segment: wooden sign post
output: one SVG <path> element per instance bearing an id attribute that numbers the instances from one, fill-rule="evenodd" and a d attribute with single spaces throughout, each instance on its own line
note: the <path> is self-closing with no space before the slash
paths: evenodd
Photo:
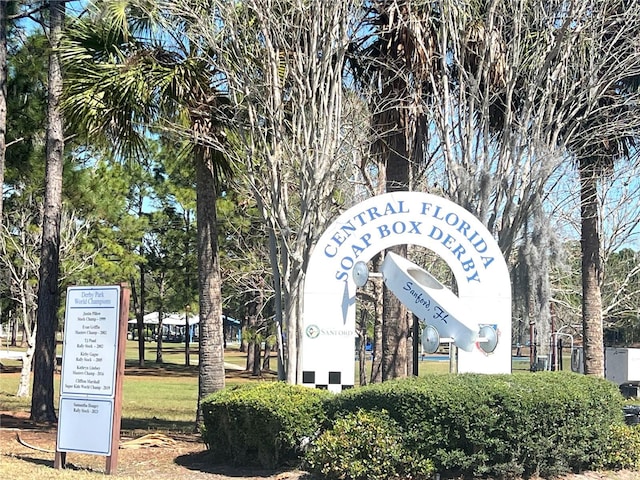
<path id="1" fill-rule="evenodd" d="M 125 354 L 130 292 L 126 285 L 112 286 L 69 287 L 67 292 L 58 428 L 54 466 L 57 470 L 65 467 L 67 452 L 85 453 L 106 456 L 106 474 L 115 473 L 117 466 L 122 406 L 122 388 L 125 365 Z"/>

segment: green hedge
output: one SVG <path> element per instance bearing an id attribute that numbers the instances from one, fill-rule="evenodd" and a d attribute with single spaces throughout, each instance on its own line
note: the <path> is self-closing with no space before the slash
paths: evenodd
<path id="1" fill-rule="evenodd" d="M 204 425 L 202 433 L 203 438 L 215 462 L 239 465 L 258 465 L 269 469 L 299 459 L 301 446 L 319 433 L 320 424 L 326 421 L 324 403 L 333 396 L 330 392 L 277 382 L 263 382 L 224 389 L 209 396 L 202 403 Z"/>
<path id="2" fill-rule="evenodd" d="M 610 427 L 609 434 L 609 438 L 604 450 L 601 453 L 600 460 L 596 466 L 603 469 L 620 470 L 625 469 L 637 471 L 640 470 L 640 426 L 634 425 L 634 426 L 615 424 Z"/>
<path id="3" fill-rule="evenodd" d="M 398 424 L 384 412 L 359 410 L 354 413 L 349 413 L 337 419 L 333 427 L 325 431 L 314 441 L 305 456 L 305 468 L 326 480 L 343 480 L 400 479 L 424 480 L 433 478 L 433 463 L 404 448 L 404 433 Z"/>
<path id="4" fill-rule="evenodd" d="M 202 403 L 204 418 L 203 438 L 215 462 L 259 466 L 271 468 L 301 461 L 303 444 L 311 443 L 306 457 L 313 470 L 335 478 L 369 478 L 384 470 L 390 478 L 402 478 L 403 473 L 416 479 L 428 473 L 432 465 L 445 476 L 489 476 L 500 478 L 537 475 L 548 477 L 574 471 L 602 468 L 638 468 L 640 459 L 637 449 L 640 427 L 623 427 L 622 405 L 624 401 L 616 385 L 606 380 L 569 373 L 538 372 L 512 375 L 438 375 L 387 382 L 354 389 L 339 394 L 276 382 L 268 382 L 228 388 L 209 397 Z"/>
<path id="5" fill-rule="evenodd" d="M 437 471 L 449 475 L 503 476 L 534 475 L 549 476 L 596 467 L 608 440 L 611 425 L 622 422 L 621 404 L 623 400 L 616 386 L 608 381 L 582 375 L 556 372 L 539 372 L 534 374 L 496 375 L 437 375 L 382 383 L 351 390 L 336 396 L 327 407 L 330 418 L 339 418 L 349 412 L 356 412 L 360 409 L 385 411 L 403 428 L 406 449 L 434 462 Z"/>

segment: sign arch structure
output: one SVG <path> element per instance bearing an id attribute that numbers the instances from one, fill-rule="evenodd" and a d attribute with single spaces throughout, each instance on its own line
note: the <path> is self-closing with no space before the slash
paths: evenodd
<path id="1" fill-rule="evenodd" d="M 355 382 L 356 286 L 352 269 L 357 262 L 367 262 L 382 250 L 401 244 L 417 245 L 430 249 L 447 263 L 455 277 L 458 288 L 458 297 L 468 313 L 464 323 L 474 329 L 489 325 L 497 330 L 498 342 L 494 351 L 488 355 L 476 344 L 470 352 L 458 350 L 458 373 L 511 373 L 511 284 L 507 265 L 497 243 L 485 226 L 470 212 L 445 198 L 421 192 L 393 192 L 372 197 L 352 207 L 339 216 L 319 239 L 310 258 L 306 273 L 301 341 L 302 354 L 301 375 L 298 382 L 304 385 L 338 392 L 353 387 Z"/>

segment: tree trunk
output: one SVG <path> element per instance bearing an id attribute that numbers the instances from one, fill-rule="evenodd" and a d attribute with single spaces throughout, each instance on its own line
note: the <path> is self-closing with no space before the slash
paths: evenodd
<path id="1" fill-rule="evenodd" d="M 185 343 L 185 366 L 190 366 L 190 345 L 191 337 L 190 333 L 189 316 L 189 309 L 185 307 L 185 339 L 184 337 Z M 223 329 L 223 349 L 224 347 L 224 327 Z"/>
<path id="2" fill-rule="evenodd" d="M 372 383 L 378 383 L 382 382 L 382 354 L 383 350 L 382 343 L 382 337 L 383 315 L 382 311 L 383 299 L 383 288 L 382 279 L 378 278 L 372 278 L 373 285 L 374 309 L 374 338 L 372 356 L 372 367 L 370 381 Z M 377 254 L 372 261 L 372 270 L 378 272 L 381 261 L 381 255 Z"/>
<path id="3" fill-rule="evenodd" d="M 145 268 L 143 262 L 140 265 L 140 310 L 137 317 L 138 341 L 138 347 L 139 367 L 145 367 L 145 339 L 146 335 L 144 323 L 145 307 Z"/>
<path id="4" fill-rule="evenodd" d="M 11 337 L 10 346 L 14 346 L 14 348 L 17 344 L 17 334 L 19 326 L 17 314 L 13 319 L 11 323 L 12 324 L 11 333 Z"/>
<path id="5" fill-rule="evenodd" d="M 36 343 L 36 337 L 37 327 L 28 340 L 28 347 L 22 359 L 22 366 L 18 390 L 16 394 L 17 397 L 29 397 L 29 383 Z"/>
<path id="6" fill-rule="evenodd" d="M 251 368 L 252 375 L 257 376 L 261 376 L 261 342 L 257 341 L 252 344 L 252 349 L 254 352 L 253 356 L 253 360 Z"/>
<path id="7" fill-rule="evenodd" d="M 247 304 L 247 321 L 252 341 L 248 344 L 247 355 L 246 370 L 251 371 L 252 375 L 260 375 L 261 371 L 260 362 L 260 337 L 258 333 L 258 292 L 254 291 L 249 293 L 250 297 Z"/>
<path id="8" fill-rule="evenodd" d="M 387 43 L 384 55 L 387 62 L 383 73 L 382 100 L 388 102 L 374 118 L 374 127 L 379 133 L 379 149 L 385 162 L 385 192 L 404 191 L 409 190 L 410 176 L 410 168 L 409 161 L 410 155 L 408 138 L 410 121 L 407 106 L 408 85 L 403 74 L 397 73 L 407 71 L 407 49 L 411 48 L 409 37 L 403 22 L 408 20 L 409 3 L 403 0 L 386 6 L 387 10 L 388 30 L 383 35 Z M 384 286 L 383 290 L 382 363 L 382 380 L 404 377 L 408 376 L 407 340 L 410 334 L 407 310 L 397 297 Z M 395 246 L 389 250 L 404 257 L 407 256 L 407 246 Z"/>
<path id="9" fill-rule="evenodd" d="M 360 316 L 360 320 L 357 326 L 357 333 L 359 341 L 358 346 L 358 354 L 359 376 L 359 385 L 363 386 L 367 384 L 366 367 L 366 342 L 367 338 L 366 331 L 366 311 L 362 308 Z"/>
<path id="10" fill-rule="evenodd" d="M 383 380 L 406 377 L 409 373 L 407 369 L 408 364 L 407 343 L 410 333 L 407 309 L 392 292 L 384 286 L 383 291 L 383 334 L 382 376 Z M 386 171 L 386 188 L 388 192 L 408 190 L 409 176 L 409 163 L 406 156 L 400 154 L 406 154 L 406 142 L 404 138 L 404 131 L 393 135 L 390 140 L 392 147 L 388 151 Z M 388 250 L 403 257 L 407 256 L 408 249 L 406 245 L 398 245 Z M 402 122 L 396 118 L 394 124 L 400 126 Z M 399 117 L 400 113 L 394 112 L 393 117 Z"/>
<path id="11" fill-rule="evenodd" d="M 594 162 L 585 159 L 580 161 L 579 169 L 581 190 L 581 241 L 582 263 L 582 294 L 583 336 L 584 342 L 583 346 L 584 370 L 585 374 L 604 377 L 604 356 L 602 315 L 601 280 L 600 242 L 598 220 L 599 222 L 599 202 L 597 194 L 597 172 Z"/>
<path id="12" fill-rule="evenodd" d="M 7 2 L 0 0 L 0 189 L 4 184 L 6 141 L 7 102 L 7 8 Z M 0 226 L 2 228 L 3 220 L 3 199 L 2 190 L 0 190 Z"/>
<path id="13" fill-rule="evenodd" d="M 163 363 L 163 338 L 162 340 L 163 332 L 163 324 L 164 308 L 161 304 L 158 309 L 158 329 L 156 339 L 156 363 L 161 364 Z"/>
<path id="14" fill-rule="evenodd" d="M 384 381 L 396 378 L 402 378 L 408 376 L 407 365 L 407 340 L 409 336 L 409 331 L 407 319 L 407 310 L 393 293 L 385 286 L 383 289 L 383 314 L 382 337 L 382 379 Z M 393 251 L 406 258 L 406 246 L 397 246 L 388 251 Z"/>
<path id="15" fill-rule="evenodd" d="M 270 371 L 270 359 L 271 355 L 272 347 L 269 343 L 270 342 L 265 342 L 264 354 L 263 357 L 262 366 L 262 370 L 266 371 Z"/>
<path id="16" fill-rule="evenodd" d="M 64 136 L 62 112 L 60 106 L 62 91 L 62 73 L 58 49 L 62 33 L 65 10 L 65 0 L 50 0 L 50 20 L 49 39 L 51 47 L 49 58 L 47 115 L 48 121 L 46 140 L 46 174 L 45 197 L 39 278 L 35 363 L 31 412 L 31 419 L 38 422 L 52 422 L 56 421 L 53 399 L 54 394 L 53 381 L 56 357 L 56 344 L 57 314 L 60 298 L 58 281 L 59 274 L 60 226 L 61 221 Z"/>
<path id="17" fill-rule="evenodd" d="M 198 425 L 202 424 L 202 415 L 201 402 L 207 396 L 223 388 L 225 384 L 221 288 L 218 249 L 216 208 L 216 186 L 212 165 L 201 152 L 196 152 L 196 159 L 198 258 L 199 299 L 200 313 L 199 366 L 199 378 L 197 420 Z"/>

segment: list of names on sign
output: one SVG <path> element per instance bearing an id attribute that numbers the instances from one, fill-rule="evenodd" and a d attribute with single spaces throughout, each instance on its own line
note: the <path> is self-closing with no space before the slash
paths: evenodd
<path id="1" fill-rule="evenodd" d="M 119 320 L 119 287 L 105 287 L 81 288 L 69 287 L 67 294 L 66 315 L 61 386 L 61 394 L 78 394 L 110 397 L 114 396 Z"/>

